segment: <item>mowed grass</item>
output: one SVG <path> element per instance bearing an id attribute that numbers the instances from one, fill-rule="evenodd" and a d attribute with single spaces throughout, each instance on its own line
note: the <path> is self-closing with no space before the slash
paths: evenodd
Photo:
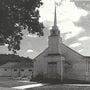
<path id="1" fill-rule="evenodd" d="M 23 90 L 90 90 L 90 84 L 45 84 L 45 85 L 37 87 L 36 87 L 25 89 Z M 15 80 L 5 77 L 0 77 L 0 87 L 4 87 L 8 88 L 6 87 L 10 88 L 20 86 L 31 85 L 38 84 L 38 83 L 27 81 L 26 82 L 22 80 Z M 21 88 L 21 90 L 22 90 L 22 89 Z"/>

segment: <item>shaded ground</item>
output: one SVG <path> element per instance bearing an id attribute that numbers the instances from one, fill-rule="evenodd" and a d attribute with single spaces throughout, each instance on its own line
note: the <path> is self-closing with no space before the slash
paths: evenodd
<path id="1" fill-rule="evenodd" d="M 12 87 L 25 85 L 31 84 L 35 84 L 35 82 L 31 82 L 27 80 L 18 80 L 12 79 L 9 77 L 0 77 L 0 87 Z"/>
<path id="2" fill-rule="evenodd" d="M 52 85 L 39 87 L 31 88 L 25 90 L 90 90 L 90 85 L 88 83 L 88 86 L 84 84 L 82 85 L 81 83 L 80 87 L 78 84 L 60 84 L 56 85 Z M 83 85 L 84 85 L 84 86 L 83 87 Z"/>
<path id="3" fill-rule="evenodd" d="M 58 83 L 50 83 L 52 84 L 48 83 L 43 83 L 43 84 L 39 82 L 38 83 L 29 81 L 27 80 L 15 80 L 10 78 L 4 77 L 0 77 L 0 90 L 90 90 L 90 84 L 89 83 L 87 84 L 66 84 L 60 83 L 62 84 Z M 3 86 L 4 88 L 5 89 L 2 88 Z"/>

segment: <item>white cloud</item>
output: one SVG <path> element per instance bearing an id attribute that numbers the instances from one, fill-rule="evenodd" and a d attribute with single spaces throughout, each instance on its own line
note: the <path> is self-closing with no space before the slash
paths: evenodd
<path id="1" fill-rule="evenodd" d="M 89 40 L 90 38 L 90 37 L 86 36 L 82 37 L 81 37 L 77 40 L 82 41 Z"/>
<path id="2" fill-rule="evenodd" d="M 82 9 L 76 7 L 75 3 L 74 2 L 70 2 L 70 0 L 64 0 L 64 1 L 60 7 L 59 12 L 59 16 L 61 20 L 67 20 L 67 19 L 75 22 L 79 20 L 81 16 L 85 16 L 89 13 L 88 12 Z"/>
<path id="3" fill-rule="evenodd" d="M 51 9 L 55 8 L 53 6 L 54 2 L 51 0 L 42 0 L 44 4 L 41 6 L 40 11 L 40 15 L 41 17 L 39 21 L 41 22 L 44 21 L 52 21 L 53 16 L 52 15 L 52 14 L 54 10 Z"/>
<path id="4" fill-rule="evenodd" d="M 81 45 L 81 43 L 75 43 L 68 46 L 71 47 L 73 47 L 71 48 L 77 47 Z"/>
<path id="5" fill-rule="evenodd" d="M 81 53 L 83 50 L 84 49 L 81 49 L 77 52 Z"/>
<path id="6" fill-rule="evenodd" d="M 33 34 L 28 34 L 27 37 L 35 38 L 39 37 L 37 35 Z"/>
<path id="7" fill-rule="evenodd" d="M 29 50 L 28 48 L 27 53 L 33 53 L 34 51 L 30 49 Z"/>
<path id="8" fill-rule="evenodd" d="M 60 6 L 56 8 L 58 9 L 57 10 L 58 14 L 57 12 L 58 20 L 59 21 L 68 20 L 66 19 L 73 21 L 78 21 L 79 20 L 81 16 L 85 16 L 89 13 L 88 12 L 82 9 L 76 7 L 75 3 L 74 2 L 70 2 L 70 0 L 64 0 Z M 40 13 L 42 21 L 46 20 L 51 21 L 53 21 L 53 17 L 54 13 L 53 15 L 54 11 L 54 1 L 58 2 L 58 3 L 62 0 L 43 0 L 44 4 L 42 5 L 40 9 Z"/>
<path id="9" fill-rule="evenodd" d="M 73 22 L 71 21 L 67 21 L 62 23 L 61 22 L 60 27 L 58 24 L 60 31 L 61 29 L 61 33 L 67 33 L 65 37 L 65 41 L 66 40 L 73 37 L 77 36 L 79 33 L 84 32 L 84 29 L 81 27 L 79 27 L 75 26 Z"/>
<path id="10" fill-rule="evenodd" d="M 58 23 L 58 25 L 60 29 L 61 33 L 72 32 L 67 34 L 66 35 L 65 39 L 68 39 L 76 36 L 82 32 L 83 31 L 84 31 L 82 27 L 79 27 L 73 24 L 75 23 L 72 22 L 78 22 L 81 17 L 83 16 L 87 16 L 88 12 L 83 9 L 77 7 L 74 2 L 70 2 L 70 0 L 63 0 L 62 4 L 60 5 L 62 6 L 58 6 L 57 9 L 57 21 L 61 23 Z M 43 0 L 44 4 L 43 5 L 40 9 L 40 13 L 41 17 L 40 20 L 43 21 L 49 21 L 53 22 L 54 18 L 54 2 L 55 0 L 47 0 Z M 62 0 L 56 0 L 56 1 L 56 2 L 60 2 Z"/>

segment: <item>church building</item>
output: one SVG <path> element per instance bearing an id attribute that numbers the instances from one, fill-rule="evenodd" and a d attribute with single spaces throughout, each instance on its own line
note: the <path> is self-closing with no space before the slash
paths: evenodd
<path id="1" fill-rule="evenodd" d="M 34 59 L 34 67 L 33 76 L 34 78 L 38 76 L 38 75 L 42 75 L 44 77 L 42 78 L 58 79 L 63 80 L 64 78 L 67 79 L 84 80 L 87 81 L 85 80 L 90 80 L 90 57 L 88 57 L 84 56 L 73 50 L 67 46 L 63 43 L 62 38 L 60 35 L 60 30 L 58 28 L 57 24 L 56 7 L 55 7 L 54 24 L 51 30 L 50 31 L 50 36 L 47 38 L 49 39 L 48 42 L 48 47 L 41 53 L 36 57 Z"/>

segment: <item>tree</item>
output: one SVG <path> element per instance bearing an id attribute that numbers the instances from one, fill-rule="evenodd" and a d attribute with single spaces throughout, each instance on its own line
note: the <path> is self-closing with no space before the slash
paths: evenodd
<path id="1" fill-rule="evenodd" d="M 0 44 L 5 45 L 3 44 L 8 44 L 8 48 L 9 50 L 14 52 L 15 54 L 17 50 L 20 50 L 20 43 L 23 38 L 23 34 L 22 32 L 23 28 L 24 30 L 28 30 L 30 32 L 28 33 L 36 34 L 40 36 L 43 36 L 43 27 L 44 29 L 43 23 L 40 23 L 39 21 L 39 17 L 40 17 L 38 8 L 43 4 L 41 0 L 0 0 Z"/>

